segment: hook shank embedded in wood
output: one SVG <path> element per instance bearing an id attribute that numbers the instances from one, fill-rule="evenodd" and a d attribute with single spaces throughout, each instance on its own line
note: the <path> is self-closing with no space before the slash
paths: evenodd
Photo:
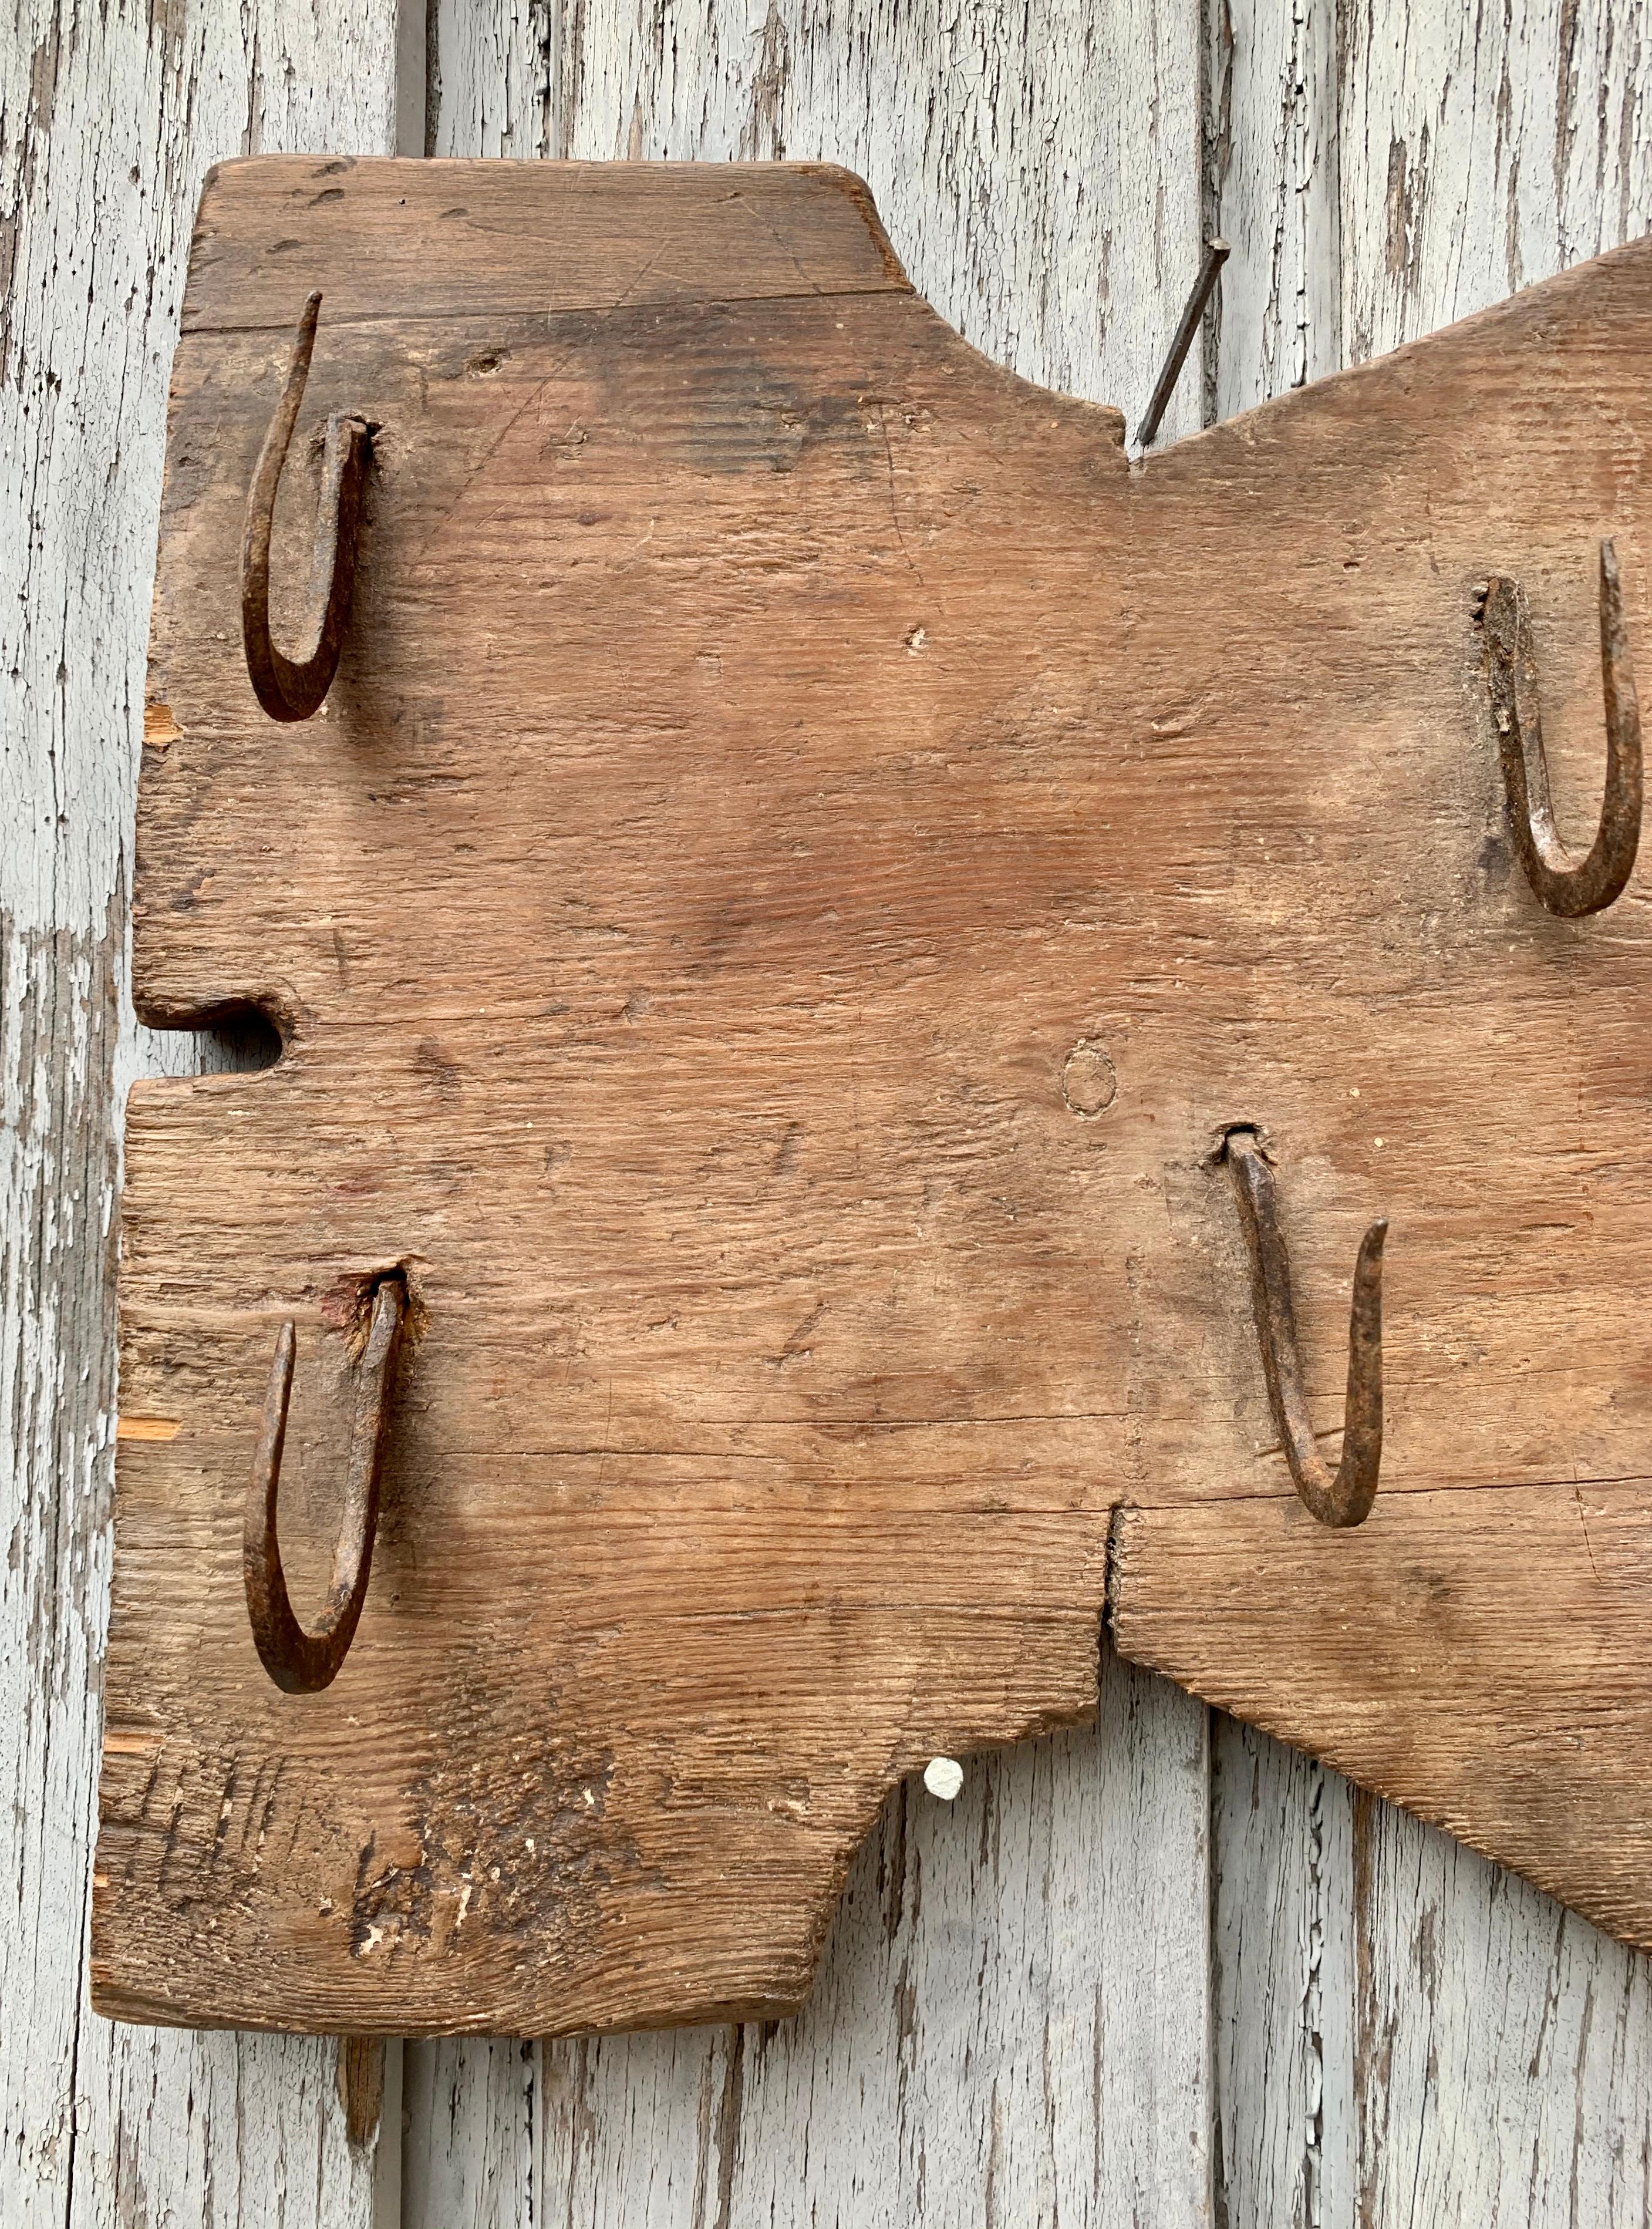
<path id="1" fill-rule="evenodd" d="M 278 1686 L 291 1693 L 317 1692 L 335 1679 L 352 1641 L 365 1600 L 373 1556 L 379 1503 L 379 1473 L 386 1417 L 386 1394 L 404 1317 L 407 1294 L 399 1275 L 381 1282 L 375 1294 L 368 1343 L 359 1365 L 343 1514 L 330 1584 L 320 1626 L 311 1634 L 302 1628 L 291 1606 L 277 1535 L 279 1480 L 294 1363 L 296 1329 L 291 1319 L 283 1324 L 278 1339 L 245 1513 L 244 1578 L 253 1638 L 265 1668 Z"/>
<path id="2" fill-rule="evenodd" d="M 1144 450 L 1153 442 L 1221 269 L 1231 252 L 1228 241 L 1214 236 L 1207 241 L 1202 262 L 1138 430 L 1138 446 Z"/>
<path id="3" fill-rule="evenodd" d="M 1482 615 L 1488 678 L 1515 847 L 1534 892 L 1551 913 L 1578 918 L 1604 909 L 1622 893 L 1636 862 L 1642 813 L 1642 753 L 1637 699 L 1622 610 L 1621 586 L 1613 543 L 1609 538 L 1600 543 L 1600 634 L 1608 756 L 1599 826 L 1589 854 L 1579 862 L 1569 856 L 1556 832 L 1535 691 L 1537 678 L 1526 603 L 1517 581 L 1495 576 L 1488 584 Z"/>
<path id="4" fill-rule="evenodd" d="M 1383 1440 L 1381 1272 L 1386 1220 L 1373 1223 L 1361 1243 L 1354 1272 L 1342 1455 L 1334 1474 L 1320 1456 L 1310 1420 L 1296 1331 L 1287 1249 L 1279 1228 L 1273 1176 L 1254 1132 L 1235 1129 L 1225 1140 L 1224 1156 L 1232 1172 L 1252 1261 L 1256 1314 L 1272 1414 L 1298 1494 L 1318 1521 L 1339 1528 L 1359 1525 L 1369 1513 L 1377 1492 Z"/>
<path id="5" fill-rule="evenodd" d="M 287 658 L 271 640 L 269 613 L 270 547 L 274 503 L 310 369 L 322 295 L 311 293 L 299 320 L 286 380 L 265 439 L 249 493 L 241 561 L 242 629 L 248 673 L 261 707 L 273 719 L 288 723 L 308 718 L 320 707 L 334 677 L 351 607 L 362 485 L 372 432 L 367 420 L 355 414 L 336 414 L 329 418 L 314 549 L 312 599 L 322 606 L 313 646 L 297 662 Z"/>

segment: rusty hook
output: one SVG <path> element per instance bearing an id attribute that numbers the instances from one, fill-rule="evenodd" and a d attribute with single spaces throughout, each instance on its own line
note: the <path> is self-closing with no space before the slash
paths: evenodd
<path id="1" fill-rule="evenodd" d="M 309 718 L 321 705 L 334 677 L 351 605 L 363 480 L 373 427 L 355 414 L 335 414 L 328 419 L 322 489 L 314 545 L 312 600 L 322 604 L 314 644 L 308 655 L 296 663 L 283 656 L 271 639 L 269 619 L 270 542 L 276 496 L 310 369 L 322 295 L 312 292 L 300 317 L 282 395 L 268 427 L 248 496 L 241 562 L 242 630 L 247 671 L 259 701 L 269 717 L 286 723 Z"/>
<path id="2" fill-rule="evenodd" d="M 352 1641 L 365 1600 L 373 1556 L 379 1503 L 379 1469 L 386 1420 L 386 1393 L 407 1307 L 401 1278 L 389 1275 L 376 1286 L 367 1344 L 359 1365 L 343 1514 L 330 1584 L 320 1625 L 312 1635 L 300 1626 L 290 1603 L 277 1534 L 279 1478 L 294 1365 L 297 1328 L 291 1319 L 281 1325 L 245 1510 L 244 1578 L 253 1638 L 264 1667 L 277 1686 L 289 1693 L 313 1693 L 326 1687 L 336 1675 Z"/>
<path id="3" fill-rule="evenodd" d="M 1381 1271 L 1386 1220 L 1373 1222 L 1361 1241 L 1354 1272 L 1342 1454 L 1334 1474 L 1319 1455 L 1309 1411 L 1296 1330 L 1286 1244 L 1278 1226 L 1273 1176 L 1254 1131 L 1236 1128 L 1226 1136 L 1222 1153 L 1233 1173 L 1252 1262 L 1256 1315 L 1272 1414 L 1298 1494 L 1315 1519 L 1338 1529 L 1358 1525 L 1368 1515 L 1377 1492 L 1383 1439 Z"/>
<path id="4" fill-rule="evenodd" d="M 1605 538 L 1599 551 L 1601 656 L 1608 748 L 1607 768 L 1599 827 L 1590 851 L 1579 863 L 1567 853 L 1556 832 L 1535 693 L 1536 672 L 1525 599 L 1515 581 L 1495 575 L 1488 583 L 1482 616 L 1489 694 L 1496 728 L 1514 845 L 1532 887 L 1547 910 L 1572 919 L 1604 909 L 1623 892 L 1636 862 L 1642 813 L 1642 754 L 1637 699 L 1622 610 L 1621 586 L 1613 543 Z M 1523 729 L 1519 701 L 1522 685 L 1527 693 L 1528 717 Z"/>

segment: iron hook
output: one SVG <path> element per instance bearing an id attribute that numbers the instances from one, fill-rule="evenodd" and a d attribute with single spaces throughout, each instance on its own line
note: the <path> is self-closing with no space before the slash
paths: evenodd
<path id="1" fill-rule="evenodd" d="M 1623 892 L 1636 862 L 1642 814 L 1642 753 L 1637 699 L 1622 609 L 1621 584 L 1612 541 L 1600 543 L 1600 633 L 1608 756 L 1600 822 L 1592 846 L 1580 863 L 1569 856 L 1556 832 L 1536 698 L 1536 674 L 1525 598 L 1515 581 L 1495 575 L 1488 583 L 1482 616 L 1489 693 L 1499 745 L 1514 845 L 1532 887 L 1545 907 L 1557 915 L 1575 919 L 1605 909 Z M 1523 728 L 1519 702 L 1522 685 L 1527 693 L 1529 717 Z"/>
<path id="2" fill-rule="evenodd" d="M 352 1641 L 365 1600 L 376 1532 L 380 1462 L 385 1431 L 387 1389 L 404 1318 L 407 1293 L 399 1275 L 381 1280 L 375 1295 L 368 1340 L 359 1366 L 342 1520 L 330 1584 L 320 1625 L 313 1634 L 301 1627 L 291 1606 L 277 1535 L 279 1479 L 294 1365 L 297 1331 L 291 1319 L 282 1325 L 278 1339 L 245 1513 L 243 1569 L 248 1610 L 258 1654 L 274 1684 L 288 1693 L 314 1693 L 326 1687 L 336 1675 Z"/>
<path id="3" fill-rule="evenodd" d="M 312 570 L 312 601 L 322 605 L 314 644 L 308 655 L 296 663 L 283 656 L 272 641 L 269 620 L 270 544 L 275 498 L 307 380 L 323 295 L 312 291 L 299 318 L 286 380 L 265 438 L 248 496 L 241 561 L 242 638 L 249 677 L 260 705 L 272 720 L 292 723 L 311 716 L 323 703 L 336 671 L 352 600 L 362 485 L 373 430 L 367 420 L 355 414 L 333 414 L 328 421 Z"/>
<path id="4" fill-rule="evenodd" d="M 1338 1529 L 1358 1525 L 1370 1513 L 1378 1487 L 1383 1436 L 1381 1269 L 1387 1222 L 1373 1222 L 1361 1241 L 1354 1270 L 1342 1454 L 1334 1474 L 1319 1454 L 1307 1403 L 1292 1304 L 1288 1251 L 1278 1224 L 1273 1176 L 1255 1132 L 1236 1128 L 1224 1140 L 1223 1154 L 1233 1173 L 1252 1262 L 1256 1315 L 1272 1415 L 1298 1495 L 1316 1520 Z"/>

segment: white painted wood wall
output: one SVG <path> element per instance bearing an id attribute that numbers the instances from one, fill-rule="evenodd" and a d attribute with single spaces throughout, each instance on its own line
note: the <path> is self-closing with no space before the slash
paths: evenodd
<path id="1" fill-rule="evenodd" d="M 0 32 L 0 1086 L 5 1120 L 0 1274 L 0 2229 L 279 2224 L 285 2229 L 467 2229 L 557 2221 L 622 2229 L 872 2229 L 884 2224 L 1417 2225 L 1644 2225 L 1652 2219 L 1652 1997 L 1646 1965 L 1510 1877 L 1158 1682 L 1110 1664 L 1099 1727 L 987 1763 L 950 1810 L 911 1786 L 893 1797 L 855 1871 L 811 2009 L 796 2023 L 579 2045 L 413 2044 L 390 2052 L 388 2111 L 376 2150 L 351 2152 L 324 2042 L 113 2029 L 86 2008 L 84 1956 L 115 1404 L 111 1277 L 121 1092 L 133 1072 L 234 1059 L 234 1048 L 138 1031 L 125 999 L 125 905 L 166 382 L 200 178 L 219 157 L 275 148 L 538 157 L 831 157 L 865 175 L 913 279 L 973 342 L 1026 375 L 1139 412 L 1209 227 L 1233 241 L 1220 310 L 1165 437 L 1431 329 L 1646 228 L 1652 208 L 1652 9 L 1619 0 L 12 0 Z"/>

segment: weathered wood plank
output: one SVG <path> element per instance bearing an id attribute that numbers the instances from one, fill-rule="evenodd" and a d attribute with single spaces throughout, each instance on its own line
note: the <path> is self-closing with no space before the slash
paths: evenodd
<path id="1" fill-rule="evenodd" d="M 1216 2189 L 1231 2229 L 1271 2229 L 1277 2224 L 1348 2223 L 1355 2131 L 1337 2081 L 1353 2060 L 1353 2005 L 1350 1993 L 1352 1790 L 1341 1776 L 1219 1712 L 1212 1714 L 1213 1973 Z"/>
<path id="2" fill-rule="evenodd" d="M 1472 2229 L 1491 2219 L 1558 2229 L 1577 2223 L 1643 2223 L 1652 2167 L 1652 1982 L 1648 1962 L 1457 1843 L 1360 1793 L 1354 1811 L 1353 2059 L 1328 2087 L 1328 2112 L 1341 2112 L 1358 2134 L 1354 2181 L 1344 2222 L 1396 2224 L 1399 2229 Z"/>
<path id="3" fill-rule="evenodd" d="M 1201 2018 L 1207 1946 L 1188 1891 L 1206 1866 L 1204 1821 L 1190 1804 L 1170 1817 L 1152 1800 L 1168 1748 L 1192 1778 L 1204 1770 L 1203 1728 L 1162 1684 L 1110 1660 L 1098 1727 L 976 1761 L 955 1805 L 938 1803 L 914 1778 L 894 1795 L 856 1861 L 810 2007 L 797 2021 L 695 2037 L 682 2033 L 547 2046 L 544 2068 L 546 2187 L 604 2229 L 718 2220 L 780 2229 L 898 2229 L 916 2219 L 1107 2224 L 1130 2218 L 1203 2220 L 1208 2193 L 1207 2029 Z"/>
<path id="4" fill-rule="evenodd" d="M 1652 136 L 1644 10 L 1630 0 L 1520 0 L 1485 12 L 1396 5 L 1393 0 L 1358 0 L 1341 11 L 1337 89 L 1344 358 L 1355 363 L 1446 324 L 1644 231 L 1652 205 Z"/>
<path id="5" fill-rule="evenodd" d="M 551 7 L 468 6 L 461 0 L 430 0 L 430 73 L 426 90 L 426 152 L 434 157 L 539 158 L 568 151 L 557 104 L 567 48 L 583 45 L 585 9 L 570 22 Z"/>
<path id="6" fill-rule="evenodd" d="M 1410 2229 L 1501 2221 L 1546 2225 L 1644 2219 L 1652 2141 L 1651 2021 L 1647 1963 L 1502 1872 L 1401 1813 L 1359 1796 L 1351 1840 L 1352 1969 L 1341 1983 L 1354 2008 L 1352 2059 L 1327 2065 L 1327 2123 L 1357 2131 L 1357 2155 L 1343 2219 Z M 1395 345 L 1645 229 L 1652 217 L 1652 124 L 1645 12 L 1607 0 L 1530 0 L 1506 10 L 1440 10 L 1363 1 L 1339 12 L 1341 319 L 1349 361 Z M 1550 748 L 1564 820 L 1585 824 L 1599 790 L 1598 728 L 1582 719 L 1556 731 Z"/>
<path id="7" fill-rule="evenodd" d="M 477 2229 L 556 2218 L 554 2187 L 547 2187 L 540 2154 L 541 2046 L 531 2040 L 458 2038 L 407 2044 L 403 2047 L 405 2122 L 401 2219 L 414 2229 Z"/>
<path id="8" fill-rule="evenodd" d="M 1586 627 L 1596 536 L 1636 543 L 1652 502 L 1616 405 L 1652 334 L 1652 255 L 1642 242 L 1130 470 L 1113 414 L 1030 389 L 984 362 L 907 292 L 856 183 L 823 166 L 437 165 L 447 227 L 398 318 L 352 313 L 359 251 L 431 191 L 432 165 L 298 157 L 219 177 L 202 207 L 195 270 L 211 315 L 179 355 L 150 678 L 159 740 L 140 794 L 139 1010 L 176 1020 L 258 997 L 291 1041 L 271 1077 L 145 1088 L 129 1120 L 121 1359 L 133 1415 L 172 1420 L 122 1451 L 94 1969 L 102 2004 L 186 2020 L 560 2033 L 795 2008 L 852 1847 L 894 1772 L 1093 1709 L 1098 1576 L 1111 1508 L 1134 1504 L 1118 1590 L 1119 1646 L 1443 1821 L 1630 1939 L 1652 1940 L 1652 1813 L 1630 1756 L 1652 1718 L 1641 1571 L 1652 1507 L 1636 1477 L 1652 1391 L 1597 1366 L 1602 1330 L 1644 1309 L 1644 902 L 1572 932 L 1540 912 L 1501 846 L 1473 592 L 1506 551 L 1537 584 L 1546 710 L 1594 715 Z M 257 1674 L 235 1573 L 247 1447 L 276 1316 L 298 1314 L 314 1350 L 288 1474 L 329 1478 L 329 1382 L 358 1281 L 400 1262 L 421 1322 L 405 1363 L 383 1576 L 339 1686 L 296 1709 Z M 267 390 L 268 337 L 244 330 L 296 237 L 337 305 L 325 382 L 384 427 L 353 654 L 328 710 L 272 751 L 240 666 L 231 573 Z M 1272 1451 L 1231 1186 L 1212 1149 L 1233 1121 L 1268 1130 L 1289 1177 L 1309 1354 L 1335 1353 L 1341 1219 L 1386 1207 L 1409 1239 L 1386 1334 L 1392 1382 L 1382 1519 L 1345 1542 L 1304 1516 Z M 484 284 L 503 232 L 524 302 L 588 267 L 596 299 L 553 319 L 449 307 Z M 1093 1127 L 1062 1077 L 1099 1031 L 1117 1064 Z M 1566 1618 L 1548 1650 L 1523 1652 L 1534 1551 Z M 471 928 L 407 961 L 408 903 Z M 663 1681 L 657 1639 L 684 1591 L 696 1608 Z M 1582 1464 L 1599 1552 L 1554 1473 Z M 503 1070 L 499 1008 L 527 1024 Z M 791 290 L 759 297 L 781 242 Z M 871 252 L 883 288 L 840 283 Z M 524 851 L 524 811 L 557 832 Z"/>
<path id="9" fill-rule="evenodd" d="M 1232 2224 L 1641 2219 L 1645 2090 L 1633 2030 L 1643 1966 L 1504 1873 L 1297 1755 L 1218 1716 L 1213 1739 L 1220 2190 Z M 1284 344 L 1300 331 L 1310 376 L 1422 333 L 1640 230 L 1646 222 L 1646 38 L 1639 10 L 1588 5 L 1456 12 L 1384 6 L 1255 10 L 1237 3 L 1215 12 L 1212 83 L 1225 105 L 1215 144 L 1222 224 L 1237 244 L 1225 278 L 1220 392 L 1226 411 L 1302 376 Z M 1586 819 L 1598 748 L 1585 728 L 1578 755 L 1578 820 Z M 1604 2134 L 1615 2118 L 1624 2123 L 1622 2162 Z M 1617 2006 L 1609 2034 L 1594 2007 Z M 1493 2122 L 1494 2141 L 1463 2141 Z"/>
<path id="10" fill-rule="evenodd" d="M 1208 1699 L 1309 1749 L 1498 1856 L 1621 1933 L 1645 1934 L 1645 1882 L 1652 1855 L 1648 1819 L 1616 1779 L 1615 1758 L 1646 1741 L 1644 1706 L 1630 1702 L 1627 1669 L 1652 1653 L 1644 1576 L 1652 1491 L 1643 1483 L 1391 1495 L 1384 1515 L 1343 1537 L 1313 1524 L 1295 1504 L 1258 1498 L 1240 1507 L 1125 1511 L 1117 1532 L 1116 1636 L 1122 1651 L 1193 1685 Z M 1575 1862 L 1559 1879 L 1553 1866 L 1564 1848 Z M 1585 1849 L 1586 1885 L 1574 1866 Z"/>
<path id="11" fill-rule="evenodd" d="M 120 1094 L 134 1066 L 195 1066 L 195 1045 L 150 1040 L 122 1009 L 130 841 L 168 364 L 201 176 L 216 157 L 280 144 L 388 149 L 393 55 L 388 10 L 271 4 L 72 10 L 41 3 L 11 10 L 0 28 L 0 503 L 15 562 L 0 620 L 0 724 L 6 736 L 0 1013 L 0 1530 L 10 1545 L 0 1574 L 0 1802 L 13 1827 L 0 1928 L 0 2218 L 9 2229 L 208 2219 L 344 2229 L 371 2218 L 375 2162 L 345 2144 L 330 2044 L 114 2029 L 88 2011 L 83 1966 L 114 1416 L 112 1248 Z"/>
<path id="12" fill-rule="evenodd" d="M 430 144 L 441 155 L 502 149 L 601 157 L 791 156 L 845 162 L 868 179 L 911 278 L 977 344 L 1030 376 L 1140 411 L 1199 255 L 1196 9 L 1171 5 L 1105 32 L 1086 9 L 965 10 L 942 31 L 895 6 L 772 10 L 716 2 L 659 35 L 644 9 L 581 7 L 541 57 L 509 10 L 441 4 L 437 14 L 442 82 Z M 1098 1846 L 1149 1853 L 1111 1875 L 1108 1930 L 1071 1948 L 1060 1971 L 1109 2005 L 1106 2060 L 1049 2103 L 1054 2150 L 1075 2178 L 1114 2079 L 1146 2084 L 1148 2119 L 1112 2128 L 1111 2174 L 1142 2168 L 1141 2194 L 1155 2189 L 1155 2159 L 1196 2219 L 1204 2203 L 1205 2127 L 1205 1712 L 1165 1684 L 1117 1665 L 1106 1675 L 1112 1731 L 1061 1739 L 1084 1808 L 1103 1805 Z M 496 2218 L 524 2218 L 526 2193 L 613 2221 L 751 2219 L 733 2207 L 744 2089 L 731 2086 L 736 2043 L 727 2035 L 559 2046 L 547 2052 L 544 2146 L 537 2162 L 508 2144 L 516 2173 Z M 778 2158 L 795 2166 L 813 2128 L 852 2130 L 852 2153 L 880 2163 L 901 2218 L 948 2219 L 973 2203 L 970 2184 L 944 2150 L 929 2150 L 919 2185 L 874 2052 L 880 2023 L 900 2018 L 881 1960 L 865 1973 L 849 1915 L 874 1905 L 908 1803 L 937 1847 L 966 1852 L 957 1817 L 903 1789 L 860 1856 L 811 2007 L 788 2043 L 796 2121 Z M 415 2117 L 408 2135 L 409 2178 L 440 2175 L 443 2207 L 409 2205 L 409 2229 L 488 2222 L 490 2163 L 499 2153 L 484 2114 L 458 2112 L 429 2136 Z M 983 1802 L 1002 1776 L 997 1808 L 1045 1832 L 1054 1789 L 1019 1757 L 973 1767 L 964 1802 Z M 1015 1975 L 1047 1923 L 1022 1898 L 1001 1913 L 976 1946 L 989 1975 Z M 467 2042 L 408 2046 L 411 2082 L 436 2063 L 463 2100 L 479 2064 L 515 2065 L 515 2046 Z M 939 1940 L 966 1926 L 972 1903 L 967 1868 L 932 1866 L 918 1923 Z M 1051 1901 L 1089 1911 L 1094 1850 L 1057 1833 L 1048 1844 Z M 884 2006 L 837 2040 L 816 2008 L 857 1988 Z M 902 2040 L 911 2066 L 957 2008 L 924 2006 Z M 1192 376 L 1177 398 L 1165 438 L 1199 422 Z M 870 2124 L 855 2125 L 855 2100 L 868 2080 L 885 2104 Z M 815 2143 L 814 2181 L 857 2170 Z M 1134 1978 L 1143 1944 L 1157 1997 L 1145 2005 Z M 663 2128 L 695 2132 L 685 2155 L 655 2143 Z M 979 2117 L 981 2089 L 970 2079 L 953 2109 Z M 976 2046 L 996 2066 L 1004 2047 L 989 2025 Z M 577 2104 L 594 2083 L 601 2114 L 579 2121 Z M 743 2031 L 741 2066 L 768 2032 Z M 761 2170 L 747 2145 L 742 2188 Z"/>
<path id="13" fill-rule="evenodd" d="M 1341 1776 L 1218 1711 L 1212 1715 L 1212 1967 L 1215 2200 L 1230 2229 L 1332 2229 L 1346 2220 L 1354 2143 L 1350 2117 L 1326 2105 L 1326 2080 L 1351 2062 L 1353 2009 L 1337 1983 L 1352 1969 L 1345 1952 L 1351 1929 L 1351 1789 Z M 1334 16 L 1330 6 L 1280 7 L 1231 0 L 1207 11 L 1210 179 L 1213 224 L 1233 246 L 1222 279 L 1214 386 L 1217 414 L 1225 418 L 1341 367 Z"/>
<path id="14" fill-rule="evenodd" d="M 1226 418 L 1340 368 L 1335 89 L 1335 29 L 1329 9 L 1309 5 L 1284 10 L 1263 0 L 1229 0 L 1210 12 L 1208 162 L 1213 224 L 1231 244 L 1218 302 L 1214 416 Z"/>

